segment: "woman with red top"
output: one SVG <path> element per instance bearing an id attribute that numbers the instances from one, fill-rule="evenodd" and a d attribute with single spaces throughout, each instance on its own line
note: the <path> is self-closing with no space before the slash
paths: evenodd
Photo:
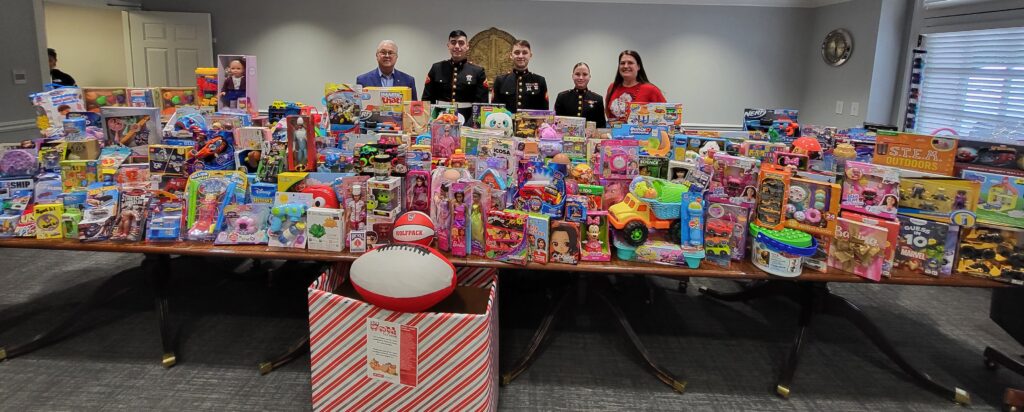
<path id="1" fill-rule="evenodd" d="M 610 85 L 606 94 L 606 113 L 609 123 L 622 123 L 626 120 L 629 103 L 634 102 L 651 103 L 667 101 L 658 87 L 649 82 L 640 55 L 634 50 L 625 50 L 619 54 L 618 70 L 614 82 Z"/>

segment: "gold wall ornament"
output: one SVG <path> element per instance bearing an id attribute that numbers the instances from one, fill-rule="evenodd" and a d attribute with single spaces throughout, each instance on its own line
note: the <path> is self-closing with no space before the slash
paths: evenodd
<path id="1" fill-rule="evenodd" d="M 489 83 L 493 84 L 495 77 L 511 71 L 513 66 L 510 57 L 512 46 L 516 39 L 506 31 L 491 27 L 472 36 L 469 43 L 470 47 L 468 58 L 470 62 L 481 66 L 485 69 Z"/>

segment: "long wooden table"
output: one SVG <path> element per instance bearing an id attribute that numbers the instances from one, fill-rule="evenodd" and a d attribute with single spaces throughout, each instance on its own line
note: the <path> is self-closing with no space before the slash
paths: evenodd
<path id="1" fill-rule="evenodd" d="M 730 267 L 724 268 L 705 262 L 698 269 L 614 260 L 610 262 L 583 262 L 578 265 L 555 264 L 518 266 L 479 257 L 449 258 L 455 266 L 544 271 L 576 272 L 578 279 L 595 278 L 584 274 L 640 275 L 679 278 L 700 277 L 763 281 L 736 293 L 721 293 L 701 287 L 700 292 L 710 297 L 727 301 L 743 301 L 772 296 L 788 297 L 801 306 L 796 334 L 788 356 L 781 367 L 775 391 L 781 397 L 789 397 L 791 383 L 811 319 L 817 315 L 830 315 L 844 318 L 853 323 L 883 352 L 922 387 L 962 404 L 969 403 L 969 395 L 963 390 L 938 384 L 927 375 L 912 367 L 885 338 L 881 331 L 856 305 L 830 291 L 827 284 L 832 282 L 961 287 L 998 288 L 1011 286 L 994 280 L 959 274 L 941 278 L 899 271 L 877 283 L 843 271 L 823 273 L 806 270 L 798 278 L 783 278 L 771 275 L 746 262 L 733 262 Z M 156 306 L 164 347 L 163 363 L 166 368 L 176 364 L 173 332 L 166 321 L 169 313 L 165 290 L 168 278 L 171 274 L 170 255 L 298 261 L 351 262 L 360 254 L 315 251 L 252 245 L 220 246 L 205 243 L 183 242 L 153 243 L 80 242 L 73 240 L 41 240 L 26 238 L 0 238 L 0 248 L 15 248 L 145 254 L 143 269 L 150 277 L 150 283 L 156 295 Z M 550 309 L 525 354 L 502 380 L 508 384 L 538 356 L 555 318 L 570 294 L 568 289 L 561 299 L 553 301 Z M 631 327 L 623 312 L 608 294 L 599 295 L 609 306 L 628 336 L 656 375 L 675 390 L 682 392 L 686 384 L 654 363 Z M 78 310 L 71 318 L 63 322 L 50 333 L 40 335 L 26 344 L 0 349 L 0 361 L 23 354 L 52 342 L 81 315 Z M 295 358 L 308 343 L 307 338 L 274 361 L 260 363 L 261 372 L 267 372 L 282 363 Z M 88 309 L 110 291 L 101 286 L 83 306 Z"/>

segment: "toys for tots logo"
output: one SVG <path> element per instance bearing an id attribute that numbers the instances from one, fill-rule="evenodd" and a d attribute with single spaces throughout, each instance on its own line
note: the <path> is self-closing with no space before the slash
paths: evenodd
<path id="1" fill-rule="evenodd" d="M 391 326 L 381 325 L 379 322 L 371 321 L 370 326 L 370 330 L 375 333 L 380 333 L 388 335 L 393 337 L 397 337 L 397 331 L 395 327 Z"/>

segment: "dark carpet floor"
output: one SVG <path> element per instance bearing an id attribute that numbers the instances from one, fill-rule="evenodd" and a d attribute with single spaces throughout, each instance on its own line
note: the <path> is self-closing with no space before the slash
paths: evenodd
<path id="1" fill-rule="evenodd" d="M 306 330 L 305 287 L 311 268 L 297 267 L 269 281 L 266 276 L 231 275 L 232 262 L 195 259 L 175 260 L 170 290 L 174 324 L 180 328 L 178 365 L 166 370 L 160 364 L 160 340 L 152 297 L 138 266 L 142 257 L 135 255 L 0 249 L 0 346 L 11 346 L 55 325 L 99 285 L 110 277 L 130 291 L 90 312 L 68 337 L 35 352 L 0 363 L 0 411 L 163 410 L 310 410 L 309 360 L 308 355 L 266 376 L 259 376 L 255 363 L 288 347 Z M 773 396 L 774 377 L 793 337 L 798 307 L 783 299 L 767 299 L 749 304 L 724 304 L 697 295 L 697 285 L 735 291 L 737 283 L 694 278 L 686 294 L 661 287 L 651 303 L 645 303 L 646 289 L 636 282 L 624 282 L 618 295 L 655 360 L 690 383 L 685 394 L 676 394 L 646 371 L 607 309 L 595 299 L 585 299 L 556 327 L 559 331 L 542 357 L 513 384 L 500 389 L 501 410 L 756 410 L 905 411 L 960 410 L 958 406 L 915 385 L 850 324 L 836 318 L 816 318 L 788 400 Z M 1003 369 L 993 372 L 983 367 L 981 353 L 986 344 L 1017 354 L 1024 350 L 988 318 L 989 290 L 867 285 L 834 285 L 834 290 L 854 302 L 876 321 L 910 361 L 938 381 L 966 389 L 973 396 L 972 410 L 997 409 L 1006 386 L 1024 387 L 1024 379 Z M 545 301 L 533 291 L 538 283 L 564 279 L 548 273 L 502 277 L 501 360 L 509 366 L 528 342 Z"/>

